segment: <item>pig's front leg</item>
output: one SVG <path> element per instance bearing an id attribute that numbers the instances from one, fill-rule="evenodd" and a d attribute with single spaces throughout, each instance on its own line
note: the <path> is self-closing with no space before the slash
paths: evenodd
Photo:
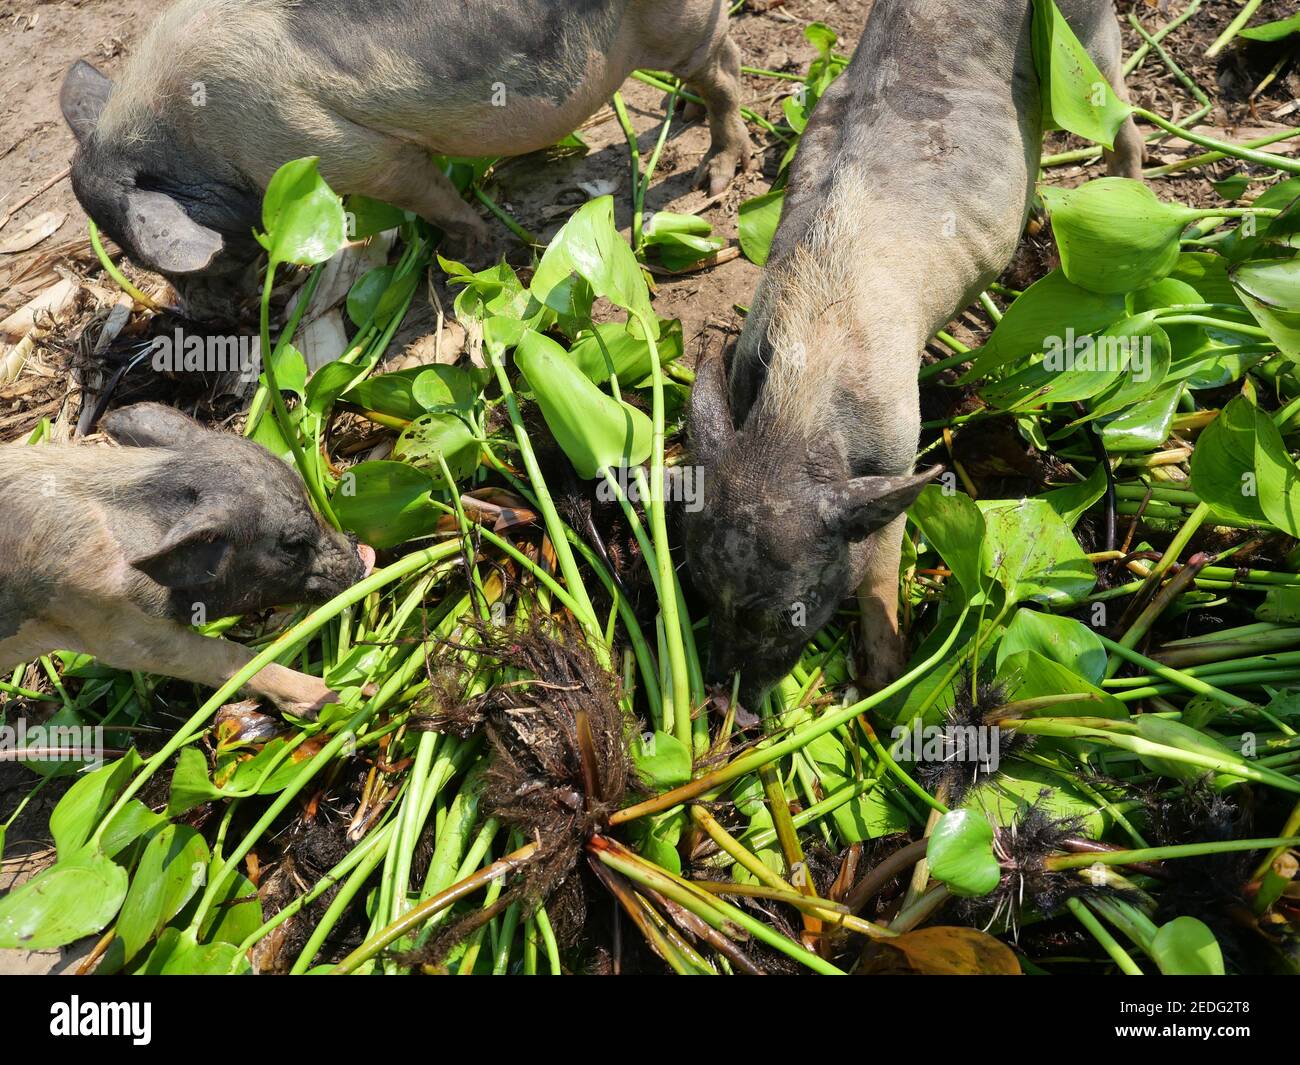
<path id="1" fill-rule="evenodd" d="M 712 141 L 710 149 L 697 171 L 696 182 L 714 196 L 724 192 L 737 172 L 749 169 L 752 147 L 741 113 L 741 55 L 739 49 L 729 37 L 724 36 L 701 68 L 674 71 L 699 93 L 707 108 Z"/>
<path id="2" fill-rule="evenodd" d="M 858 680 L 870 691 L 879 691 L 900 676 L 904 665 L 903 647 L 898 624 L 899 571 L 906 519 L 905 514 L 872 535 L 866 545 L 868 560 L 866 574 L 858 590 L 860 619 L 859 668 Z"/>
<path id="3" fill-rule="evenodd" d="M 124 618 L 115 617 L 109 625 L 97 626 L 94 633 L 83 632 L 79 648 L 111 667 L 176 678 L 214 689 L 221 687 L 256 656 L 246 647 L 226 640 L 206 637 L 175 623 L 138 614 Z M 322 680 L 276 664 L 267 665 L 244 686 L 245 691 L 271 700 L 280 710 L 311 721 L 326 704 L 338 699 Z"/>

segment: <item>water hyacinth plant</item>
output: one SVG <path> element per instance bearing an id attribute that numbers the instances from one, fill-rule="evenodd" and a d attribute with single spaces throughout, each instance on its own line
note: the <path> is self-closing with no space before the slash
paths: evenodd
<path id="1" fill-rule="evenodd" d="M 207 628 L 248 638 L 259 656 L 211 698 L 191 698 L 179 728 L 160 731 L 150 712 L 156 680 L 119 675 L 73 658 L 44 664 L 49 693 L 3 683 L 4 694 L 56 704 L 55 721 L 101 727 L 115 755 L 79 774 L 50 819 L 58 861 L 0 900 L 0 947 L 48 948 L 95 937 L 87 969 L 156 973 L 560 973 L 598 967 L 620 941 L 617 966 L 689 974 L 900 972 L 1202 974 L 1297 967 L 1292 848 L 1300 846 L 1300 576 L 1297 572 L 1300 303 L 1293 162 L 1199 139 L 1268 172 L 1269 189 L 1246 204 L 1191 211 L 1136 183 L 1107 178 L 1042 195 L 1061 251 L 1061 267 L 1003 300 L 987 342 L 924 367 L 927 386 L 967 390 L 958 412 L 927 425 L 926 452 L 947 451 L 955 476 L 925 489 L 910 514 L 900 585 L 912 657 L 902 677 L 878 693 L 854 686 L 853 617 L 838 615 L 761 707 L 705 687 L 701 663 L 712 638 L 674 553 L 672 486 L 692 465 L 680 433 L 691 380 L 680 323 L 658 318 L 646 267 L 685 268 L 716 252 L 717 238 L 690 216 L 642 215 L 649 174 L 632 147 L 634 217 L 625 240 L 607 195 L 580 205 L 524 272 L 502 262 L 480 270 L 438 255 L 439 233 L 386 205 L 334 196 L 309 158 L 286 165 L 268 188 L 260 238 L 269 258 L 260 317 L 265 370 L 244 430 L 297 468 L 324 518 L 381 550 L 380 568 L 333 602 L 268 629 L 229 618 Z M 355 283 L 345 307 L 355 331 L 344 355 L 310 375 L 293 339 L 323 264 L 345 241 L 397 228 L 401 250 Z M 1050 0 L 1035 4 L 1046 121 L 1107 145 L 1130 110 L 1116 99 L 1081 106 L 1080 85 L 1099 77 Z M 451 314 L 482 342 L 481 359 L 384 372 L 383 356 L 431 269 L 457 292 Z M 964 433 L 994 424 L 1051 461 L 1052 481 L 1022 498 L 985 497 L 961 447 Z M 315 722 L 279 721 L 231 700 L 253 671 L 278 660 L 325 678 L 341 698 Z M 828 27 L 810 26 L 818 57 L 772 133 L 790 160 L 813 106 L 846 64 Z M 781 186 L 741 208 L 740 245 L 761 262 L 780 214 Z M 311 271 L 295 313 L 274 333 L 271 292 L 291 267 Z M 337 445 L 349 421 L 392 443 L 384 458 L 359 461 Z M 447 161 L 468 194 L 484 199 L 485 164 Z M 1065 929 L 1080 963 L 1042 946 Z M 641 77 L 676 96 L 683 88 L 650 71 Z M 1210 878 L 1223 889 L 1212 898 L 1187 886 Z M 1182 821 L 1222 828 L 1188 836 Z"/>

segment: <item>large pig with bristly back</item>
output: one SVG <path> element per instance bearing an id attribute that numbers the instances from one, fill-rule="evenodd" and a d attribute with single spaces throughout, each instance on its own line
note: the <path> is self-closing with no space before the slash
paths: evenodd
<path id="1" fill-rule="evenodd" d="M 936 472 L 913 474 L 919 435 L 918 360 L 925 343 L 1005 270 L 1014 254 L 1031 202 L 1042 146 L 1041 95 L 1031 45 L 1032 0 L 876 0 L 852 63 L 821 99 L 802 139 L 770 257 L 727 375 L 720 352 L 699 367 L 689 423 L 697 462 L 703 466 L 704 507 L 686 516 L 687 555 L 693 581 L 713 607 L 711 679 L 739 671 L 750 706 L 793 666 L 806 643 L 856 588 L 861 610 L 863 680 L 876 689 L 897 676 L 903 660 L 897 622 L 898 575 L 905 511 Z M 1059 6 L 1113 87 L 1124 97 L 1119 30 L 1111 0 L 1058 0 Z M 1129 119 L 1108 158 L 1114 174 L 1140 176 L 1142 139 Z"/>
<path id="2" fill-rule="evenodd" d="M 739 107 L 740 54 L 727 35 L 728 10 L 724 0 L 183 0 L 165 12 L 138 48 L 115 85 L 84 61 L 71 68 L 62 87 L 61 107 L 79 142 L 71 180 L 87 213 L 119 242 L 134 261 L 180 282 L 192 297 L 213 289 L 255 259 L 261 194 L 279 165 L 296 158 L 319 155 L 321 173 L 337 192 L 360 193 L 411 211 L 472 244 L 484 237 L 484 224 L 430 157 L 517 155 L 546 147 L 565 137 L 600 107 L 637 67 L 670 70 L 697 92 L 709 110 L 713 146 L 700 166 L 700 181 L 717 194 L 749 157 L 749 143 Z"/>

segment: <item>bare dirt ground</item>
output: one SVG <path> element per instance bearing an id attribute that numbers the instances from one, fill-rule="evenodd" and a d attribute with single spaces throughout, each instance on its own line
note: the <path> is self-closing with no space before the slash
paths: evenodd
<path id="1" fill-rule="evenodd" d="M 63 174 L 75 147 L 58 109 L 58 87 L 69 64 L 84 56 L 112 75 L 136 45 L 159 8 L 158 0 L 0 0 L 0 244 L 43 214 L 61 218 L 59 228 L 31 249 L 0 256 L 0 319 L 70 272 L 107 292 L 86 241 L 86 221 Z M 630 174 L 625 137 L 611 109 L 605 107 L 581 132 L 591 150 L 583 156 L 532 156 L 499 165 L 490 191 L 523 225 L 546 240 L 595 187 L 614 191 L 621 226 L 631 222 Z M 1252 102 L 1250 93 L 1268 73 L 1268 64 L 1232 49 L 1217 61 L 1204 59 L 1204 51 L 1241 7 L 1237 0 L 1206 0 L 1199 13 L 1167 41 L 1172 57 L 1211 96 L 1215 109 L 1200 121 L 1222 139 L 1241 140 L 1299 121 L 1300 75 L 1294 63 Z M 83 399 L 79 382 L 107 306 L 98 306 L 93 293 L 38 343 L 27 368 L 12 384 L 0 384 L 0 443 L 20 438 L 47 416 L 63 434 L 75 423 Z M 800 73 L 817 54 L 802 34 L 809 21 L 823 21 L 840 33 L 840 51 L 851 52 L 871 5 L 870 0 L 750 0 L 732 29 L 749 65 L 782 72 Z M 692 187 L 691 176 L 709 140 L 705 124 L 677 116 L 646 207 L 702 214 L 719 234 L 736 241 L 738 204 L 768 189 L 784 148 L 755 134 L 756 166 L 715 203 Z M 659 280 L 655 307 L 662 317 L 681 317 L 689 355 L 737 331 L 741 318 L 735 307 L 750 302 L 760 270 L 740 257 L 708 270 Z M 47 816 L 64 789 L 57 781 L 44 789 L 9 829 L 0 888 L 40 867 L 48 850 Z M 1196 105 L 1157 56 L 1151 55 L 1129 82 L 1136 103 L 1174 118 L 1186 116 Z M 636 81 L 623 88 L 644 157 L 652 150 L 664 118 L 662 93 Z M 1217 202 L 1211 182 L 1238 169 L 1227 161 L 1211 169 L 1159 181 L 1160 196 L 1198 205 Z M 1006 281 L 1021 288 L 1043 273 L 1053 262 L 1050 234 L 1026 242 Z M 781 99 L 794 88 L 792 82 L 746 76 L 746 104 L 779 123 Z M 25 768 L 0 762 L 0 825 L 9 817 L 36 780 Z M 1117 0 L 1121 18 L 1132 9 L 1150 30 L 1183 12 L 1189 0 Z M 122 400 L 167 394 L 168 384 L 152 379 L 148 369 L 122 389 Z M 957 336 L 975 344 L 989 326 L 982 311 L 967 313 L 952 329 Z M 1055 169 L 1048 180 L 1072 185 L 1101 172 L 1100 164 Z M 1294 12 L 1294 0 L 1266 0 L 1254 21 L 1281 19 Z M 427 309 L 406 326 L 401 337 L 408 344 L 436 327 Z M 1190 154 L 1185 146 L 1154 144 L 1148 162 L 1155 165 Z M 955 397 L 927 395 L 927 406 L 950 411 Z M 1048 152 L 1079 146 L 1064 136 L 1049 138 Z M 1125 23 L 1126 53 L 1135 50 L 1141 38 Z M 49 969 L 58 956 L 21 962 L 29 968 Z M 510 261 L 527 263 L 527 250 L 513 246 Z"/>
<path id="2" fill-rule="evenodd" d="M 14 0 L 0 4 L 0 217 L 63 171 L 70 162 L 75 143 L 61 116 L 58 103 L 59 88 L 66 69 L 78 58 L 85 58 L 111 75 L 116 71 L 158 7 L 135 0 L 65 0 L 59 3 Z M 18 230 L 36 216 L 49 212 L 66 217 L 59 229 L 42 245 L 42 250 L 65 241 L 84 241 L 85 220 L 67 180 L 63 180 L 16 213 L 3 228 L 6 234 Z M 17 305 L 21 293 L 5 292 L 0 303 L 0 317 Z M 0 255 L 0 271 L 6 271 L 17 256 Z"/>

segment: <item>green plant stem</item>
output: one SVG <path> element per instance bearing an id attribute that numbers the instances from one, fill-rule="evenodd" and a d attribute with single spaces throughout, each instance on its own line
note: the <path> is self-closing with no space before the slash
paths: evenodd
<path id="1" fill-rule="evenodd" d="M 1225 660 L 1207 662 L 1202 664 L 1179 667 L 1187 677 L 1205 677 L 1239 673 L 1246 674 L 1256 671 L 1268 671 L 1286 668 L 1300 668 L 1300 651 L 1291 651 L 1260 654 L 1248 657 L 1235 657 Z M 1104 682 L 1104 686 L 1133 686 L 1143 682 L 1143 678 L 1117 678 Z"/>
<path id="2" fill-rule="evenodd" d="M 266 666 L 293 655 L 303 643 L 309 640 L 346 609 L 389 584 L 446 560 L 459 550 L 459 544 L 453 542 L 413 553 L 381 571 L 374 573 L 310 614 L 300 623 L 287 630 L 216 691 L 177 731 L 168 743 L 144 765 L 103 818 L 90 842 L 95 847 L 99 846 L 107 827 L 159 768 L 196 737 L 211 716 Z"/>
<path id="3" fill-rule="evenodd" d="M 1267 167 L 1295 174 L 1300 174 L 1300 162 L 1281 156 L 1257 151 L 1245 147 L 1230 144 L 1207 137 L 1169 122 L 1159 115 L 1140 107 L 1135 107 L 1132 112 L 1135 116 L 1183 139 L 1227 156 L 1238 158 L 1256 165 Z"/>
<path id="4" fill-rule="evenodd" d="M 110 259 L 102 244 L 99 231 L 94 221 L 88 220 L 88 232 L 91 245 L 101 266 L 111 279 L 128 295 L 139 304 L 150 310 L 160 313 L 170 309 L 162 307 L 132 284 Z"/>
<path id="5" fill-rule="evenodd" d="M 300 975 L 307 972 L 329 935 L 374 871 L 384 861 L 387 839 L 383 845 L 376 844 L 371 850 L 355 849 L 362 853 L 359 860 L 313 930 L 290 971 L 290 975 Z"/>
<path id="6" fill-rule="evenodd" d="M 531 859 L 540 844 L 533 842 L 482 869 L 448 889 L 418 904 L 363 943 L 331 970 L 331 975 L 349 975 L 378 954 L 392 943 L 415 931 L 433 916 L 516 870 Z"/>
<path id="7" fill-rule="evenodd" d="M 1158 929 L 1145 913 L 1132 904 L 1124 900 L 1106 897 L 1089 898 L 1085 901 L 1093 911 L 1103 916 L 1124 933 L 1134 945 L 1149 955 Z"/>
<path id="8" fill-rule="evenodd" d="M 372 831 L 362 840 L 337 864 L 321 877 L 310 890 L 299 896 L 245 938 L 239 946 L 238 954 L 241 958 L 260 940 L 347 877 L 355 870 L 373 858 L 373 863 L 367 867 L 367 877 L 382 859 L 389 837 L 393 831 L 392 822 Z M 315 954 L 304 949 L 298 959 L 305 971 Z"/>
<path id="9" fill-rule="evenodd" d="M 542 241 L 534 234 L 525 228 L 496 202 L 492 197 L 476 184 L 473 188 L 474 195 L 505 227 L 525 245 L 529 247 L 543 247 Z"/>
<path id="10" fill-rule="evenodd" d="M 1255 850 L 1274 847 L 1291 847 L 1300 844 L 1300 837 L 1234 840 L 1183 845 L 1048 856 L 1044 861 L 1044 867 L 1052 871 L 1088 868 L 1094 865 L 1125 865 Z"/>
<path id="11" fill-rule="evenodd" d="M 270 302 L 277 264 L 273 259 L 267 266 L 261 305 L 260 331 L 261 349 L 264 354 L 263 372 L 266 378 L 270 400 L 282 433 L 292 452 L 295 463 L 320 514 L 336 528 L 341 527 L 320 482 L 317 467 L 308 461 L 298 438 L 297 430 L 290 421 L 289 414 L 275 376 L 275 361 L 279 349 L 272 349 L 269 330 Z"/>
<path id="12" fill-rule="evenodd" d="M 1227 157 L 1229 153 L 1218 151 L 1210 151 L 1173 163 L 1150 169 L 1144 172 L 1146 178 L 1161 177 L 1217 162 Z M 1263 147 L 1300 136 L 1300 128 L 1285 130 L 1245 142 L 1242 147 L 1252 149 Z"/>
<path id="13" fill-rule="evenodd" d="M 1272 865 L 1288 847 L 1278 846 L 1271 850 L 1252 873 L 1251 880 L 1258 880 L 1265 875 Z M 1300 801 L 1297 801 L 1283 827 L 1282 832 L 1283 837 L 1291 837 L 1300 831 Z"/>
<path id="14" fill-rule="evenodd" d="M 895 776 L 906 789 L 914 794 L 936 813 L 943 814 L 948 812 L 948 807 L 938 798 L 932 796 L 905 771 L 879 740 L 872 726 L 864 719 L 860 724 L 869 744 L 887 770 Z M 920 716 L 925 711 L 919 711 L 916 717 Z"/>
<path id="15" fill-rule="evenodd" d="M 58 697 L 29 690 L 0 680 L 0 693 L 14 697 L 36 701 L 57 703 L 61 701 Z"/>
<path id="16" fill-rule="evenodd" d="M 702 806 L 691 806 L 691 816 L 719 847 L 759 881 L 777 892 L 792 905 L 805 909 L 820 920 L 856 931 L 873 938 L 892 938 L 895 933 L 870 921 L 855 919 L 833 905 L 817 906 L 820 900 L 803 895 L 769 868 L 713 818 Z"/>
<path id="17" fill-rule="evenodd" d="M 1160 43 L 1175 30 L 1185 23 L 1199 10 L 1205 0 L 1191 0 L 1185 10 L 1178 16 L 1149 35 L 1150 42 Z M 1124 73 L 1126 77 L 1139 67 L 1151 50 L 1150 45 L 1144 42 L 1130 57 L 1124 65 Z"/>
<path id="18" fill-rule="evenodd" d="M 1201 88 L 1175 61 L 1156 36 L 1152 35 L 1142 24 L 1134 11 L 1130 11 L 1127 17 L 1130 24 L 1143 39 L 1144 46 L 1154 50 L 1167 68 L 1197 102 L 1202 110 L 1184 120 L 1188 124 L 1192 124 L 1200 117 L 1212 110 L 1212 102 Z"/>
<path id="19" fill-rule="evenodd" d="M 368 705 L 356 711 L 332 739 L 312 757 L 302 764 L 297 773 L 213 876 L 185 935 L 195 935 L 226 882 L 239 863 L 284 810 L 288 808 L 308 782 L 346 748 L 354 744 L 358 729 L 394 698 L 416 674 L 426 668 L 425 657 L 428 647 L 421 644 L 409 657 L 405 666 L 389 675 L 379 692 Z"/>
<path id="20" fill-rule="evenodd" d="M 1156 622 L 1193 583 L 1198 573 L 1209 561 L 1209 555 L 1198 554 L 1171 580 L 1158 591 L 1129 627 L 1116 646 L 1132 649 L 1142 640 Z M 1121 665 L 1119 657 L 1108 661 L 1105 673 L 1106 680 L 1113 677 Z"/>
<path id="21" fill-rule="evenodd" d="M 634 253 L 640 253 L 644 243 L 643 227 L 644 203 L 644 189 L 640 164 L 640 150 L 636 133 L 620 92 L 615 91 L 612 98 L 612 104 L 619 123 L 627 142 L 631 168 L 631 188 L 633 201 L 632 246 Z M 675 98 L 677 90 L 671 90 Z"/>
<path id="22" fill-rule="evenodd" d="M 970 609 L 965 606 L 944 642 L 931 656 L 911 671 L 881 690 L 852 705 L 825 714 L 822 718 L 794 731 L 782 740 L 764 740 L 751 751 L 718 770 L 704 775 L 689 783 L 653 798 L 614 813 L 610 819 L 611 825 L 624 823 L 665 810 L 691 800 L 803 748 L 817 738 L 846 724 L 867 711 L 879 705 L 923 677 L 944 658 L 958 637 Z"/>
<path id="23" fill-rule="evenodd" d="M 1207 696 L 1229 707 L 1240 708 L 1251 706 L 1250 702 L 1230 694 L 1182 671 L 1165 666 L 1135 651 L 1131 648 L 1097 633 L 1097 638 L 1110 652 L 1132 663 L 1146 668 L 1148 672 L 1196 694 Z"/>
<path id="24" fill-rule="evenodd" d="M 755 938 L 822 975 L 846 975 L 843 971 L 757 920 L 746 912 L 653 865 L 614 841 L 598 836 L 590 844 L 598 860 L 634 882 L 658 892 L 691 912 L 724 934 L 739 927 Z"/>
<path id="25" fill-rule="evenodd" d="M 610 663 L 608 648 L 604 644 L 598 619 L 580 574 L 562 522 L 547 487 L 519 410 L 518 402 L 501 359 L 489 349 L 486 354 L 502 392 L 533 493 L 541 512 L 569 592 L 579 607 L 576 617 L 580 625 L 590 636 L 594 652 L 603 666 L 608 667 Z"/>
<path id="26" fill-rule="evenodd" d="M 1263 0 L 1248 0 L 1243 8 L 1223 32 L 1204 53 L 1207 58 L 1213 58 L 1219 55 L 1236 37 L 1247 25 L 1252 17 L 1262 4 Z"/>
<path id="27" fill-rule="evenodd" d="M 1021 732 L 1067 739 L 1100 740 L 1137 754 L 1179 762 L 1268 785 L 1293 793 L 1300 793 L 1300 782 L 1292 780 L 1282 774 L 1227 757 L 1218 757 L 1197 751 L 1188 751 L 1114 731 L 1077 724 L 1067 719 L 1034 718 L 1020 721 L 1000 722 L 1004 726 Z"/>
<path id="28" fill-rule="evenodd" d="M 757 77 L 765 77 L 796 82 L 802 82 L 803 78 L 802 74 L 769 70 L 762 68 L 747 66 L 741 66 L 742 73 Z M 736 6 L 743 6 L 743 0 L 741 0 L 741 4 Z"/>
<path id="29" fill-rule="evenodd" d="M 1071 912 L 1126 975 L 1135 976 L 1145 975 L 1127 952 L 1079 898 L 1072 897 L 1066 900 L 1067 907 Z"/>
<path id="30" fill-rule="evenodd" d="M 672 690 L 664 693 L 665 716 L 671 708 L 674 735 L 690 752 L 692 748 L 692 711 L 690 674 L 682 629 L 681 598 L 676 572 L 672 562 L 664 489 L 665 483 L 665 411 L 664 378 L 656 341 L 657 321 L 639 312 L 636 317 L 641 326 L 649 351 L 652 376 L 652 448 L 650 462 L 650 494 L 645 504 L 651 527 L 656 556 L 660 601 Z"/>
<path id="31" fill-rule="evenodd" d="M 314 296 L 324 270 L 324 264 L 318 264 L 312 271 L 307 281 L 302 288 L 293 313 L 283 329 L 276 346 L 276 354 L 282 345 L 291 342 Z M 266 383 L 259 383 L 245 420 L 244 437 L 252 437 L 258 426 L 270 396 L 270 391 Z M 263 357 L 268 357 L 263 350 Z"/>
<path id="32" fill-rule="evenodd" d="M 890 924 L 890 930 L 902 934 L 912 931 L 936 912 L 952 895 L 946 884 L 939 883 L 932 887 L 899 913 Z"/>
<path id="33" fill-rule="evenodd" d="M 1216 675 L 1215 679 L 1222 686 L 1236 688 L 1260 687 L 1269 684 L 1288 684 L 1300 680 L 1300 670 L 1292 669 L 1276 670 L 1259 670 Z M 1184 693 L 1187 688 L 1173 683 L 1162 683 L 1139 677 L 1143 686 L 1110 691 L 1111 695 L 1125 703 L 1131 703 L 1154 697 Z"/>
<path id="34" fill-rule="evenodd" d="M 633 71 L 632 78 L 664 92 L 671 93 L 677 87 L 681 99 L 703 106 L 707 106 L 700 96 L 669 83 L 642 70 Z M 742 107 L 741 112 L 744 117 L 783 142 L 788 142 L 790 137 L 767 119 L 750 108 Z"/>

